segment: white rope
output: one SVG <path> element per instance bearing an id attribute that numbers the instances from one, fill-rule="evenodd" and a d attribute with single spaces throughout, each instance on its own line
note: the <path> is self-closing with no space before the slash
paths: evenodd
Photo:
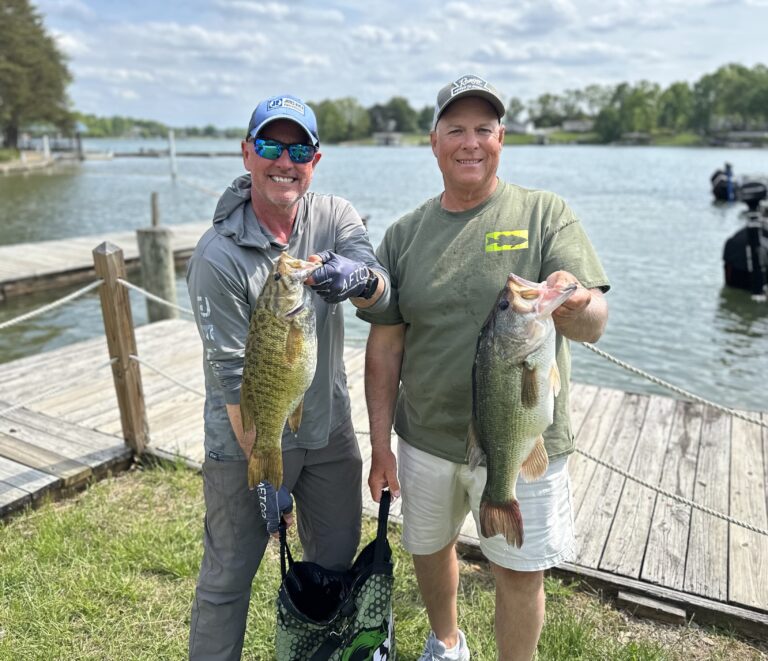
<path id="1" fill-rule="evenodd" d="M 654 376 L 628 364 L 599 349 L 590 343 L 582 342 L 581 344 L 588 349 L 599 355 L 631 372 L 639 375 L 654 383 L 692 400 L 706 405 L 740 419 L 763 427 L 768 428 L 768 423 L 761 420 L 750 417 L 738 411 L 718 404 L 703 398 Z"/>
<path id="2" fill-rule="evenodd" d="M 179 181 L 191 187 L 199 190 L 204 193 L 217 199 L 221 197 L 221 193 L 212 190 L 200 185 L 193 181 L 182 177 L 177 177 L 177 181 Z"/>
<path id="3" fill-rule="evenodd" d="M 663 489 L 630 474 L 626 471 L 616 466 L 598 458 L 586 451 L 575 447 L 576 451 L 594 462 L 611 470 L 630 480 L 635 482 L 657 493 L 710 515 L 759 534 L 768 536 L 768 529 L 759 528 L 748 523 L 741 521 L 710 508 L 699 504 L 693 501 Z"/>
<path id="4" fill-rule="evenodd" d="M 171 381 L 177 385 L 199 396 L 204 398 L 206 397 L 205 393 L 192 388 L 156 366 L 142 359 L 135 355 L 131 354 L 129 357 L 140 364 L 145 366 Z"/>
<path id="5" fill-rule="evenodd" d="M 0 323 L 0 330 L 1 330 L 61 306 L 96 288 L 102 284 L 102 280 L 99 279 L 82 288 L 63 297 L 55 301 L 15 318 Z"/>
<path id="6" fill-rule="evenodd" d="M 129 289 L 136 291 L 153 301 L 171 308 L 173 308 L 187 314 L 194 316 L 194 312 L 190 309 L 182 307 L 176 304 L 161 298 L 122 278 L 117 278 L 118 282 Z"/>
<path id="7" fill-rule="evenodd" d="M 66 384 L 55 386 L 40 393 L 31 398 L 0 411 L 0 417 L 4 417 L 11 413 L 32 403 L 68 389 L 72 386 L 72 379 L 68 377 L 69 381 Z M 115 358 L 100 364 L 93 368 L 95 371 L 111 365 L 117 362 L 119 358 Z M 87 372 L 81 372 L 79 376 L 84 376 L 88 374 Z"/>

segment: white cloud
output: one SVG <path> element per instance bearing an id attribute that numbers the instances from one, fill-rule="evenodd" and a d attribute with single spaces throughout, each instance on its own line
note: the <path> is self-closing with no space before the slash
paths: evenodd
<path id="1" fill-rule="evenodd" d="M 287 21 L 305 23 L 344 24 L 344 15 L 341 11 L 333 9 L 317 9 L 305 7 L 297 7 L 296 3 L 289 3 L 269 2 L 265 3 L 254 0 L 217 0 L 216 6 L 227 14 L 234 12 L 251 15 L 259 18 L 280 21 Z"/>
<path id="2" fill-rule="evenodd" d="M 69 33 L 56 30 L 52 30 L 51 33 L 62 52 L 71 57 L 75 57 L 89 53 L 90 49 L 82 35 L 78 35 L 73 33 Z"/>

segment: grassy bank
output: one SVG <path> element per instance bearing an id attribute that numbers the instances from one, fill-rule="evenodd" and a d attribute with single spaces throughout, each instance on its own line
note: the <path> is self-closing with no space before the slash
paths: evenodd
<path id="1" fill-rule="evenodd" d="M 19 154 L 18 150 L 12 149 L 0 149 L 0 163 L 4 162 L 8 162 L 19 159 Z"/>
<path id="2" fill-rule="evenodd" d="M 0 524 L 0 659 L 11 661 L 62 659 L 185 659 L 190 606 L 200 557 L 203 508 L 201 477 L 183 468 L 155 468 L 137 471 L 96 484 L 77 498 L 44 506 Z M 694 627 L 670 627 L 642 622 L 616 610 L 599 599 L 562 582 L 547 579 L 548 615 L 540 646 L 539 659 L 631 660 L 762 659 L 759 650 L 733 638 Z M 495 659 L 493 636 L 493 584 L 486 566 L 464 563 L 461 570 L 460 618 L 476 660 Z M 409 661 L 419 655 L 428 627 L 408 555 L 400 550 L 398 530 L 392 526 L 390 540 L 396 552 L 396 584 L 395 611 L 399 658 Z M 273 542 L 254 585 L 244 659 L 263 661 L 272 659 L 274 618 L 273 601 L 279 582 L 279 560 Z M 365 523 L 364 542 L 376 534 L 371 521 Z"/>

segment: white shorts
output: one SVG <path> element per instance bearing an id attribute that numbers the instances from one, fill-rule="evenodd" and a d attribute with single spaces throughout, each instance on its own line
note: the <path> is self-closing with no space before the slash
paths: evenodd
<path id="1" fill-rule="evenodd" d="M 571 498 L 571 487 L 567 467 L 567 457 L 559 457 L 551 462 L 545 475 L 529 484 L 521 477 L 517 480 L 516 491 L 524 524 L 524 542 L 521 548 L 508 544 L 502 534 L 487 539 L 480 533 L 479 506 L 486 479 L 486 467 L 479 466 L 473 470 L 466 466 L 420 451 L 399 438 L 398 451 L 398 478 L 401 486 L 403 526 L 402 544 L 409 553 L 427 556 L 444 548 L 458 536 L 469 512 L 472 512 L 481 550 L 488 559 L 499 566 L 519 571 L 535 571 L 547 569 L 574 558 L 576 549 Z"/>

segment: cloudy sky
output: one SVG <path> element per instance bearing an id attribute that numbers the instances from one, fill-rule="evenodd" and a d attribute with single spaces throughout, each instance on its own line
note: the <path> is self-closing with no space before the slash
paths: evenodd
<path id="1" fill-rule="evenodd" d="M 768 0 L 518 0 L 392 0 L 388 2 L 344 0 L 33 0 L 69 59 L 74 81 L 69 92 L 77 110 L 103 115 L 121 115 L 158 120 L 176 126 L 212 124 L 223 127 L 244 125 L 259 98 L 287 91 L 312 101 L 353 95 L 366 107 L 398 95 L 406 97 L 416 109 L 433 103 L 438 87 L 468 72 L 485 76 L 505 95 L 528 100 L 546 92 L 645 79 L 665 85 L 678 80 L 694 81 L 728 62 L 768 64 Z"/>

